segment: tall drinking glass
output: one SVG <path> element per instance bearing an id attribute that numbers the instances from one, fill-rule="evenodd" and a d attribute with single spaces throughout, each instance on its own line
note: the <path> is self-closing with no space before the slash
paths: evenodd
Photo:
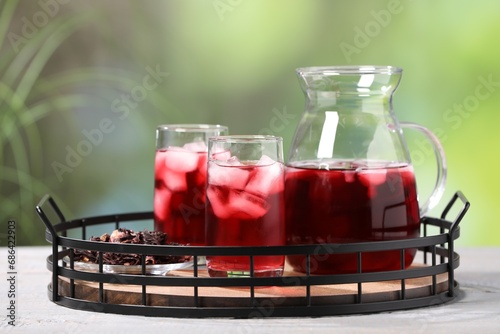
<path id="1" fill-rule="evenodd" d="M 206 207 L 206 240 L 208 246 L 274 246 L 285 245 L 284 169 L 282 147 L 282 138 L 271 136 L 252 136 L 222 136 L 209 139 L 207 198 Z M 250 276 L 250 256 L 207 256 L 207 267 L 209 275 L 213 277 Z M 284 266 L 284 256 L 253 256 L 253 275 L 274 277 L 282 275 Z"/>
<path id="2" fill-rule="evenodd" d="M 155 180 L 154 203 L 154 230 L 166 232 L 169 241 L 183 244 L 198 245 L 205 245 L 205 196 L 207 168 L 207 146 L 209 137 L 223 135 L 228 133 L 228 128 L 221 125 L 193 124 L 173 124 L 157 126 L 156 135 Z"/>

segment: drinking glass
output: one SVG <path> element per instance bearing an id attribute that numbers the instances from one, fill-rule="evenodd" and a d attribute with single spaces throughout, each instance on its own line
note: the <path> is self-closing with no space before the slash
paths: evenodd
<path id="1" fill-rule="evenodd" d="M 220 125 L 196 124 L 173 124 L 157 126 L 156 135 L 155 180 L 154 203 L 154 230 L 165 232 L 168 237 L 168 241 L 198 246 L 205 245 L 205 198 L 207 162 L 207 146 L 209 137 L 223 135 L 228 133 L 228 127 Z"/>
<path id="2" fill-rule="evenodd" d="M 285 244 L 284 168 L 282 148 L 282 138 L 273 136 L 241 135 L 239 136 L 220 136 L 209 139 L 207 196 L 206 207 L 206 240 L 208 246 L 277 246 Z M 210 277 L 252 276 L 249 256 L 207 256 L 207 268 Z M 282 275 L 284 266 L 284 256 L 253 256 L 253 277 L 278 277 Z"/>

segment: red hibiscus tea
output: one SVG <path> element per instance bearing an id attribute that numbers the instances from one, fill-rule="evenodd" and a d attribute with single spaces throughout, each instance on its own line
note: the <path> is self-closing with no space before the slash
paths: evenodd
<path id="1" fill-rule="evenodd" d="M 221 157 L 221 153 L 215 153 L 220 156 L 208 163 L 207 209 L 206 213 L 207 237 L 207 244 L 213 246 L 280 246 L 285 244 L 284 163 L 272 159 L 265 154 L 257 161 L 240 160 L 227 151 L 227 159 Z M 207 267 L 210 276 L 215 277 L 240 276 L 250 276 L 250 256 L 207 256 Z M 253 262 L 254 276 L 282 276 L 285 256 L 253 256 Z"/>
<path id="2" fill-rule="evenodd" d="M 154 205 L 155 230 L 167 233 L 169 241 L 177 242 L 182 244 L 199 245 L 205 245 L 205 197 L 207 156 L 206 152 L 195 152 L 178 148 L 156 151 L 155 168 L 155 182 Z"/>
<path id="3" fill-rule="evenodd" d="M 405 239 L 419 237 L 420 222 L 415 180 L 412 166 L 407 164 L 387 164 L 345 163 L 337 162 L 319 165 L 312 162 L 302 162 L 286 168 L 286 217 L 287 243 L 292 245 L 305 244 L 348 243 Z M 322 274 L 349 273 L 357 272 L 357 253 L 347 254 L 320 254 L 311 257 L 310 266 L 311 273 Z M 388 251 L 366 252 L 362 253 L 362 272 L 401 269 L 401 259 L 400 250 Z M 289 256 L 288 261 L 295 270 L 306 272 L 306 256 Z M 405 267 L 410 265 L 416 252 L 415 248 L 404 251 Z"/>
<path id="4" fill-rule="evenodd" d="M 156 231 L 161 231 L 167 234 L 168 241 L 198 246 L 205 245 L 205 195 L 207 171 L 207 145 L 209 137 L 227 133 L 227 127 L 219 125 L 195 124 L 169 124 L 157 126 L 156 135 L 155 180 L 154 199 L 154 227 Z"/>

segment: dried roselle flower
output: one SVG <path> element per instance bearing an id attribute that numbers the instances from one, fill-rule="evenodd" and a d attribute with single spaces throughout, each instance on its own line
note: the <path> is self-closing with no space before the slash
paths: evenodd
<path id="1" fill-rule="evenodd" d="M 102 237 L 98 237 L 92 236 L 90 239 L 90 241 L 94 241 L 99 242 L 104 241 L 100 238 Z"/>
<path id="2" fill-rule="evenodd" d="M 167 242 L 167 235 L 159 231 L 149 231 L 145 230 L 140 232 L 135 232 L 131 230 L 122 228 L 113 231 L 110 235 L 106 233 L 99 237 L 91 237 L 90 241 L 103 242 L 138 244 L 155 245 L 179 245 L 181 244 Z M 103 263 L 114 265 L 141 265 L 141 256 L 137 254 L 107 252 L 103 254 Z M 183 262 L 189 261 L 190 256 L 158 256 L 146 255 L 145 260 L 146 264 L 163 264 Z M 75 260 L 93 263 L 98 263 L 98 252 L 94 251 L 82 250 L 75 249 Z"/>
<path id="3" fill-rule="evenodd" d="M 110 242 L 117 243 L 122 243 L 130 239 L 131 231 L 123 228 L 119 228 L 119 229 L 113 231 L 111 235 L 110 236 Z"/>
<path id="4" fill-rule="evenodd" d="M 144 242 L 145 244 L 156 245 L 165 245 L 166 243 L 167 236 L 165 233 L 156 231 L 150 232 L 146 230 L 145 229 L 142 233 L 144 238 Z"/>

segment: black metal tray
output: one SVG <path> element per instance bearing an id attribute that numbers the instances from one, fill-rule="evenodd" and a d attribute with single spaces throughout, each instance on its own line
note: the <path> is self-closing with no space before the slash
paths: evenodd
<path id="1" fill-rule="evenodd" d="M 459 254 L 454 251 L 454 242 L 460 235 L 459 224 L 470 206 L 469 202 L 459 190 L 446 206 L 440 218 L 423 217 L 421 221 L 422 237 L 412 239 L 389 241 L 338 244 L 285 246 L 253 247 L 150 246 L 144 245 L 103 243 L 86 240 L 88 226 L 114 223 L 117 229 L 124 222 L 153 220 L 153 212 L 128 213 L 67 220 L 51 197 L 47 194 L 35 208 L 46 228 L 46 240 L 52 244 L 52 254 L 47 257 L 47 268 L 53 273 L 48 289 L 48 298 L 56 304 L 75 309 L 108 313 L 165 317 L 228 317 L 232 318 L 325 316 L 368 313 L 416 308 L 446 303 L 456 298 L 459 287 L 454 278 L 454 273 L 460 262 Z M 234 255 L 249 256 L 251 264 L 255 255 L 303 255 L 309 259 L 314 255 L 341 253 L 356 253 L 359 262 L 363 253 L 375 251 L 399 251 L 401 255 L 401 268 L 404 268 L 404 250 L 410 248 L 418 249 L 417 256 L 421 256 L 422 262 L 407 269 L 363 273 L 358 262 L 358 273 L 330 275 L 316 275 L 295 273 L 291 276 L 277 277 L 237 277 L 219 278 L 207 277 L 205 269 L 198 264 L 201 257 L 212 255 Z M 179 275 L 149 275 L 145 259 L 147 255 L 188 255 L 193 257 L 193 267 Z M 141 272 L 132 274 L 105 271 L 102 259 L 102 252 L 115 252 L 142 255 Z M 100 251 L 99 262 L 95 271 L 79 270 L 74 260 L 74 249 Z M 382 298 L 368 291 L 367 286 L 389 282 L 397 287 L 390 292 L 390 298 Z M 121 290 L 137 298 L 132 302 L 118 302 L 112 299 L 113 293 Z M 464 205 L 453 221 L 445 220 L 458 198 Z M 415 295 L 409 281 L 427 279 L 426 288 Z M 339 296 L 337 287 L 355 287 L 352 294 Z M 54 224 L 43 209 L 48 205 L 58 221 Z M 81 239 L 67 237 L 67 232 L 76 229 L 82 234 Z M 248 291 L 235 298 L 225 292 Z M 91 296 L 81 288 L 94 287 L 95 295 Z M 334 287 L 321 295 L 316 295 L 314 291 Z M 303 295 L 290 295 L 291 289 L 303 291 Z M 154 293 L 163 289 L 168 292 L 159 296 Z M 440 282 L 444 276 L 447 284 L 443 286 Z M 207 295 L 203 291 L 219 291 Z M 267 289 L 271 289 L 273 293 L 267 295 Z"/>

